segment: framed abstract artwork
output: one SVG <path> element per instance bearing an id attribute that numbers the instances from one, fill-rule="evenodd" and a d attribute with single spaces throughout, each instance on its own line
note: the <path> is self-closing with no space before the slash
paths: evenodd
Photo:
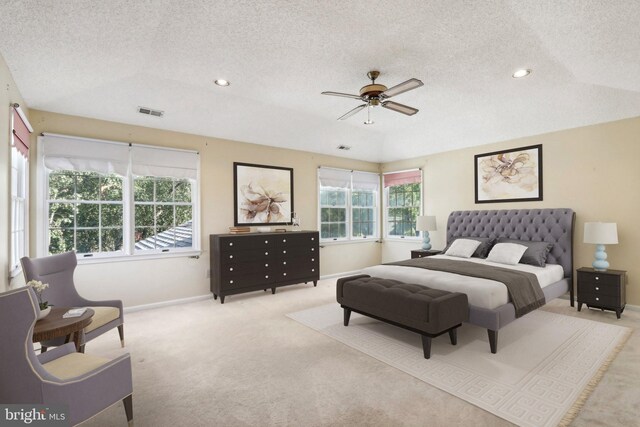
<path id="1" fill-rule="evenodd" d="M 293 204 L 293 169 L 289 168 L 234 162 L 234 226 L 282 225 L 290 224 L 292 220 Z"/>
<path id="2" fill-rule="evenodd" d="M 475 203 L 515 202 L 520 201 L 541 201 L 543 197 L 542 164 L 542 144 L 475 155 Z"/>

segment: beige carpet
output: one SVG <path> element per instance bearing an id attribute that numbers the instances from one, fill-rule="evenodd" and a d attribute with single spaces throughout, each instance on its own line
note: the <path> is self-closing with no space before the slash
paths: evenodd
<path id="1" fill-rule="evenodd" d="M 626 341 L 631 329 L 542 311 L 535 311 L 501 329 L 499 335 L 499 350 L 497 354 L 490 354 L 486 332 L 481 328 L 464 325 L 458 330 L 458 346 L 452 346 L 447 335 L 432 340 L 432 355 L 430 360 L 424 360 L 420 335 L 354 313 L 349 327 L 343 327 L 343 312 L 337 303 L 333 303 L 287 315 L 299 322 L 405 372 L 520 426 L 533 427 L 545 427 L 558 425 L 573 406 L 591 390 L 590 383 L 607 367 Z"/>
<path id="2" fill-rule="evenodd" d="M 137 427 L 156 426 L 441 426 L 512 426 L 509 422 L 378 360 L 288 318 L 285 314 L 335 302 L 335 280 L 322 280 L 315 289 L 310 285 L 298 285 L 279 289 L 275 295 L 260 292 L 228 297 L 224 305 L 212 300 L 133 313 L 125 315 L 126 350 L 132 355 L 134 388 L 134 419 Z M 634 328 L 633 334 L 583 407 L 571 426 L 582 427 L 638 424 L 637 409 L 640 405 L 640 333 L 640 313 L 627 310 L 618 322 L 614 314 L 571 309 L 567 301 L 557 300 L 545 306 L 545 310 Z M 113 356 L 121 352 L 117 331 L 112 331 L 87 344 L 88 354 Z M 87 422 L 84 426 L 126 426 L 123 406 L 118 403 Z"/>

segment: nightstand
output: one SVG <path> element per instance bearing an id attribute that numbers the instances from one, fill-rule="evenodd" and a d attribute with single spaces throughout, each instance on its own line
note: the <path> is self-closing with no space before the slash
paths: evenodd
<path id="1" fill-rule="evenodd" d="M 626 303 L 626 271 L 616 270 L 597 271 L 592 268 L 586 268 L 584 267 L 577 270 L 577 291 L 578 311 L 580 311 L 583 303 L 590 307 L 616 311 L 617 319 L 620 319 L 621 314 L 624 310 Z"/>
<path id="2" fill-rule="evenodd" d="M 430 250 L 418 249 L 414 249 L 416 250 L 411 250 L 411 257 L 412 259 L 417 258 L 421 258 L 440 254 L 443 252 L 440 250 L 436 250 L 432 249 Z"/>

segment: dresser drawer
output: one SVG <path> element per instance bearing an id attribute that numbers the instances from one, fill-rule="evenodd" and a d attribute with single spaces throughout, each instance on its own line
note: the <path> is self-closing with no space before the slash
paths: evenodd
<path id="1" fill-rule="evenodd" d="M 275 237 L 271 235 L 265 236 L 254 235 L 250 236 L 225 236 L 219 238 L 220 251 L 223 253 L 227 253 L 233 251 L 239 251 L 255 249 L 269 249 L 275 247 Z"/>
<path id="2" fill-rule="evenodd" d="M 267 247 L 267 248 L 244 250 L 231 250 L 227 252 L 221 253 L 220 260 L 221 265 L 225 266 L 229 264 L 263 262 L 268 262 L 273 259 L 275 259 L 277 250 L 274 248 Z"/>
<path id="3" fill-rule="evenodd" d="M 225 276 L 221 278 L 220 282 L 222 290 L 239 289 L 239 288 L 250 287 L 263 284 L 267 287 L 278 279 L 277 275 L 274 273 L 250 273 L 248 274 L 238 274 L 230 276 Z"/>
<path id="4" fill-rule="evenodd" d="M 251 274 L 269 274 L 270 271 L 274 271 L 278 266 L 275 260 L 271 259 L 265 259 L 267 260 L 262 260 L 247 262 L 242 262 L 228 263 L 221 266 L 220 273 L 222 278 L 230 278 L 237 276 Z"/>
<path id="5" fill-rule="evenodd" d="M 296 247 L 301 246 L 316 247 L 318 244 L 318 234 L 303 233 L 305 234 L 297 234 L 294 232 L 284 234 L 275 238 L 276 244 L 281 247 Z"/>
<path id="6" fill-rule="evenodd" d="M 611 307 L 621 307 L 621 302 L 619 296 L 606 295 L 587 293 L 579 293 L 578 297 L 578 301 L 589 305 Z"/>

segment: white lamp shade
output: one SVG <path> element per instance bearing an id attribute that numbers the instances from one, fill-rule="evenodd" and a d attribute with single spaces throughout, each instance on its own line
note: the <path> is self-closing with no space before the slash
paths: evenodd
<path id="1" fill-rule="evenodd" d="M 588 222 L 584 226 L 584 243 L 600 244 L 604 245 L 609 244 L 618 244 L 617 223 Z"/>
<path id="2" fill-rule="evenodd" d="M 418 216 L 417 219 L 416 229 L 419 231 L 436 231 L 437 229 L 436 220 L 436 216 Z"/>

